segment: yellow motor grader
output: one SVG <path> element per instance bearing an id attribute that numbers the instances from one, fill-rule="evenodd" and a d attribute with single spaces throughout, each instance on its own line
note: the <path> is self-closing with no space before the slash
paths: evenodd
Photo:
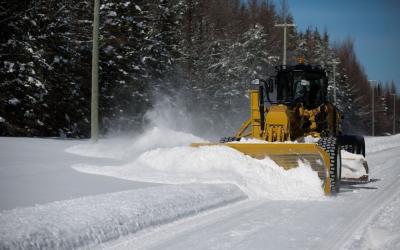
<path id="1" fill-rule="evenodd" d="M 241 127 L 234 137 L 223 137 L 219 144 L 231 147 L 247 155 L 260 159 L 269 157 L 286 170 L 299 166 L 299 160 L 308 163 L 314 171 L 316 171 L 323 182 L 324 193 L 331 194 L 339 192 L 341 180 L 341 148 L 353 153 L 365 155 L 365 145 L 363 136 L 343 135 L 341 128 L 342 115 L 335 105 L 328 100 L 328 72 L 319 66 L 299 64 L 292 66 L 276 66 L 276 75 L 266 80 L 259 79 L 252 81 L 252 88 L 249 93 L 250 105 L 250 117 Z M 196 144 L 192 146 L 217 145 L 215 144 Z M 366 173 L 368 169 L 365 163 Z"/>

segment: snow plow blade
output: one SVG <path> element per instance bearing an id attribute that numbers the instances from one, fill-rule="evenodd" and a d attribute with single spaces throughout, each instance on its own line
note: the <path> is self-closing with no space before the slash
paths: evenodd
<path id="1" fill-rule="evenodd" d="M 239 151 L 239 152 L 257 159 L 262 159 L 268 157 L 274 161 L 280 166 L 286 170 L 298 167 L 300 160 L 310 165 L 313 170 L 317 172 L 319 177 L 323 182 L 323 187 L 325 194 L 330 194 L 330 177 L 329 173 L 330 165 L 330 156 L 323 149 L 316 144 L 312 143 L 268 143 L 192 143 L 191 147 L 210 146 L 227 146 Z"/>

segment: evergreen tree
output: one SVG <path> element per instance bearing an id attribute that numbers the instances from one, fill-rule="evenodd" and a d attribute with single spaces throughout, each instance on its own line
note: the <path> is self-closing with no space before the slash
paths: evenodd
<path id="1" fill-rule="evenodd" d="M 157 103 L 161 96 L 167 96 L 173 105 L 183 107 L 187 113 L 192 113 L 197 125 L 226 133 L 233 133 L 248 114 L 247 90 L 250 81 L 256 78 L 266 78 L 274 73 L 274 66 L 280 64 L 282 51 L 283 29 L 274 27 L 276 23 L 294 23 L 287 1 L 282 1 L 278 9 L 272 1 L 210 0 L 153 0 L 123 1 L 105 0 L 101 4 L 100 37 L 100 119 L 102 132 L 142 128 L 145 113 Z M 87 137 L 89 133 L 93 2 L 88 0 L 65 0 L 61 1 L 27 0 L 15 2 L 0 0 L 0 113 L 0 135 L 38 135 L 78 137 Z M 326 68 L 330 75 L 329 96 L 333 102 L 333 61 L 337 61 L 335 78 L 336 82 L 337 106 L 347 116 L 345 130 L 349 132 L 366 133 L 370 131 L 371 102 L 372 92 L 365 73 L 355 54 L 352 40 L 347 40 L 331 48 L 328 32 L 310 28 L 299 34 L 295 28 L 288 28 L 288 64 L 294 64 L 298 56 L 303 56 L 306 62 Z M 377 87 L 375 102 L 380 117 L 376 128 L 379 133 L 390 132 L 393 106 L 392 85 Z"/>
<path id="2" fill-rule="evenodd" d="M 349 108 L 345 118 L 352 123 L 346 128 L 347 132 L 364 134 L 370 131 L 370 125 L 371 103 L 370 104 L 371 96 L 365 95 L 365 90 L 370 90 L 366 75 L 359 63 L 355 53 L 352 40 L 348 39 L 335 48 L 338 57 L 341 63 L 341 69 L 340 71 L 346 81 L 341 85 L 345 85 L 350 92 L 350 101 L 352 104 Z M 373 94 L 371 92 L 367 94 Z"/>
<path id="3" fill-rule="evenodd" d="M 1 1 L 0 20 L 2 27 L 0 31 L 0 103 L 0 115 L 4 123 L 1 127 L 0 135 L 45 135 L 45 127 L 43 110 L 47 107 L 44 98 L 48 92 L 46 84 L 42 77 L 52 68 L 44 57 L 43 39 L 47 34 L 43 28 L 48 22 L 48 18 L 40 13 L 44 10 L 44 6 L 29 1 L 19 2 Z"/>

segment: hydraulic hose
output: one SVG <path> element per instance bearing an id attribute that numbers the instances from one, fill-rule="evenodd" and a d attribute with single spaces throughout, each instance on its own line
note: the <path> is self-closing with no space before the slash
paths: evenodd
<path id="1" fill-rule="evenodd" d="M 265 112 L 264 105 L 264 86 L 260 84 L 259 87 L 259 105 L 260 119 L 260 123 L 261 131 L 264 131 L 265 117 L 264 110 Z"/>

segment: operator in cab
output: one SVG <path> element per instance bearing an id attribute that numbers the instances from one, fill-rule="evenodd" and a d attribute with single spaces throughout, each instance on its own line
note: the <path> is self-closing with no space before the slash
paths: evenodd
<path id="1" fill-rule="evenodd" d="M 303 79 L 299 78 L 301 79 L 296 80 L 294 84 L 294 94 L 293 103 L 296 104 L 303 104 L 306 108 L 311 109 L 315 108 L 322 104 L 320 99 L 321 97 L 320 93 L 321 91 L 320 81 L 318 80 L 309 80 Z"/>

